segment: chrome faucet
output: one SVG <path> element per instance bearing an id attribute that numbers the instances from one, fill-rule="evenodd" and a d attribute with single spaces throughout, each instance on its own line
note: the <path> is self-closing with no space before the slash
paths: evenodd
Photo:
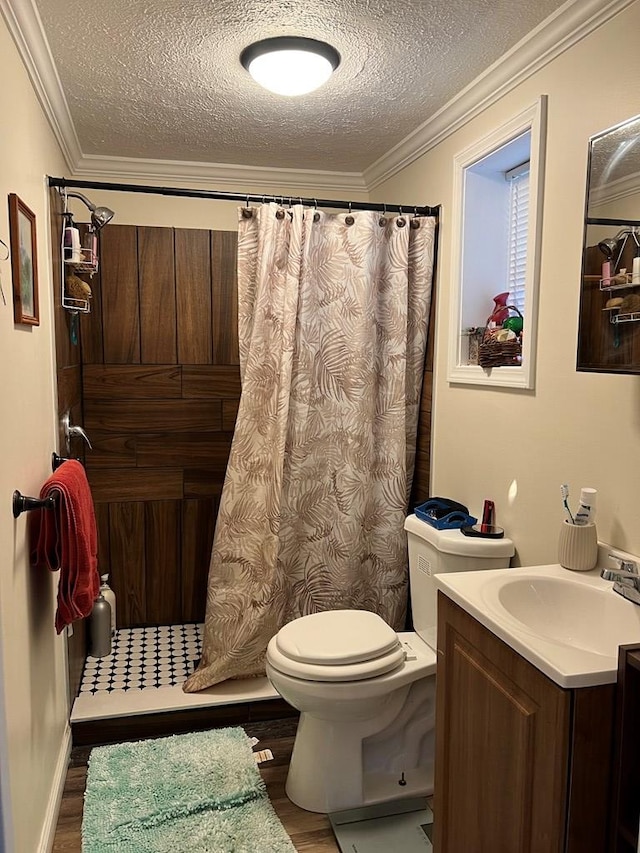
<path id="1" fill-rule="evenodd" d="M 640 605 L 640 575 L 637 564 L 633 561 L 629 560 L 623 560 L 611 554 L 608 558 L 618 564 L 618 569 L 601 569 L 601 577 L 606 580 L 614 581 L 613 590 L 620 595 L 636 604 Z"/>

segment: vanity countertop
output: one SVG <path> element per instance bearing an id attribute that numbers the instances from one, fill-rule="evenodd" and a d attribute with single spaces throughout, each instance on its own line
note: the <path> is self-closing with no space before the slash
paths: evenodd
<path id="1" fill-rule="evenodd" d="M 599 568 L 586 572 L 572 572 L 556 564 L 540 566 L 452 573 L 439 573 L 434 576 L 436 587 L 562 688 L 575 688 L 615 683 L 617 678 L 618 645 L 640 642 L 640 607 L 614 592 L 612 582 L 601 579 Z"/>

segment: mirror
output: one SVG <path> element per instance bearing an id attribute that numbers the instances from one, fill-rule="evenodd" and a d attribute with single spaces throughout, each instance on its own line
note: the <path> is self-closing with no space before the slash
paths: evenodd
<path id="1" fill-rule="evenodd" d="M 577 370 L 617 373 L 640 373 L 640 115 L 590 138 L 578 341 Z"/>

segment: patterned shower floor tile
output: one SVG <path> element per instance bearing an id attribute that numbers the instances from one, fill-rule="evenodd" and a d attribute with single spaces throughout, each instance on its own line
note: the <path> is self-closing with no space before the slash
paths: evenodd
<path id="1" fill-rule="evenodd" d="M 87 657 L 80 687 L 80 695 L 120 692 L 181 685 L 189 674 L 194 670 L 201 655 L 202 645 L 202 623 L 153 627 L 120 629 L 113 640 L 111 654 L 102 658 Z"/>

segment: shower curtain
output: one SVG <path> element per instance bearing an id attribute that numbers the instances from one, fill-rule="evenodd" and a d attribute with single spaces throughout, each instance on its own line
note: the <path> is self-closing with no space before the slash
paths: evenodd
<path id="1" fill-rule="evenodd" d="M 239 211 L 238 268 L 240 362 L 242 393 L 217 521 L 209 576 L 202 660 L 183 688 L 192 693 L 227 679 L 264 674 L 267 641 L 288 621 L 313 612 L 347 608 L 375 611 L 397 630 L 404 627 L 408 577 L 404 522 L 410 492 L 431 295 L 436 219 L 432 217 L 383 216 L 373 211 L 331 214 L 297 205 L 287 211 L 273 203 Z"/>

